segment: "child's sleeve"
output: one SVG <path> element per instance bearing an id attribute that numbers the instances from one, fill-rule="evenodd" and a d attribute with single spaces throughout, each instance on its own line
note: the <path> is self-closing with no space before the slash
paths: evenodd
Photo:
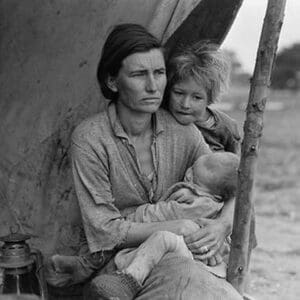
<path id="1" fill-rule="evenodd" d="M 241 138 L 238 129 L 238 127 L 236 122 L 234 122 L 231 127 L 230 130 L 230 134 L 228 139 L 227 144 L 225 148 L 225 151 L 231 152 L 239 155 L 240 154 L 241 142 Z"/>

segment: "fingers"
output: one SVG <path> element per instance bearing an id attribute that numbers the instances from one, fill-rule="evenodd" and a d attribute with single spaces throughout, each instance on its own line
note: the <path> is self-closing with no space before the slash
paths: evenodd
<path id="1" fill-rule="evenodd" d="M 205 230 L 201 229 L 202 230 L 198 230 L 194 232 L 189 235 L 185 236 L 185 240 L 186 244 L 190 244 L 194 242 L 202 240 L 207 234 Z M 204 244 L 203 244 L 199 246 L 204 246 Z"/>
<path id="2" fill-rule="evenodd" d="M 182 188 L 177 191 L 171 194 L 171 195 L 168 200 L 169 201 L 174 201 L 182 203 L 193 203 L 194 199 L 194 197 L 197 197 L 190 189 L 186 188 Z"/>
<path id="3" fill-rule="evenodd" d="M 206 261 L 205 265 L 206 264 L 210 263 L 209 262 L 209 259 L 214 256 L 214 250 L 210 250 L 204 254 L 195 254 L 193 253 L 195 259 L 199 260 L 203 262 Z"/>
<path id="4" fill-rule="evenodd" d="M 184 195 L 180 197 L 178 198 L 177 198 L 176 202 L 181 203 L 192 204 L 194 200 L 193 201 L 193 196 L 188 196 Z"/>
<path id="5" fill-rule="evenodd" d="M 199 225 L 204 226 L 208 225 L 212 223 L 212 220 L 210 219 L 204 218 L 200 218 L 194 221 Z"/>
<path id="6" fill-rule="evenodd" d="M 213 257 L 208 258 L 208 263 L 206 263 L 210 266 L 216 266 L 217 264 L 217 262 L 215 256 L 211 256 Z"/>
<path id="7" fill-rule="evenodd" d="M 218 264 L 222 263 L 223 260 L 221 255 L 219 254 L 221 253 L 216 253 L 215 256 L 217 266 Z"/>
<path id="8" fill-rule="evenodd" d="M 187 245 L 189 249 L 194 255 L 198 255 L 198 256 L 201 260 L 209 258 L 219 252 L 219 248 L 220 248 L 218 243 L 208 243 L 204 246 L 198 247 L 197 248 L 196 243 L 192 245 Z"/>
<path id="9" fill-rule="evenodd" d="M 170 196 L 168 201 L 177 201 L 177 199 L 181 197 L 182 193 L 181 194 L 180 190 L 177 191 L 171 194 L 171 196 Z"/>
<path id="10" fill-rule="evenodd" d="M 208 265 L 208 259 L 201 260 L 198 255 L 193 255 L 194 259 L 194 260 L 198 260 L 205 264 L 206 265 Z"/>

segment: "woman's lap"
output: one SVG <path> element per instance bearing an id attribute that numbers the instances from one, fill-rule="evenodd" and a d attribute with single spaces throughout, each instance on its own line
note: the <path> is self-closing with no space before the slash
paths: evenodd
<path id="1" fill-rule="evenodd" d="M 242 300 L 242 297 L 238 293 L 227 281 L 212 274 L 200 263 L 184 257 L 175 256 L 171 253 L 169 253 L 155 266 L 149 276 L 145 281 L 143 285 L 143 289 L 139 293 L 135 299 L 140 300 L 196 300 L 200 299 L 205 300 Z M 110 273 L 116 270 L 116 269 L 112 259 L 98 274 Z M 88 284 L 85 288 L 89 288 Z"/>
<path id="2" fill-rule="evenodd" d="M 207 271 L 201 263 L 183 257 L 173 256 L 170 254 L 165 258 L 153 269 L 143 286 L 143 290 L 137 295 L 136 300 L 162 299 L 183 300 L 195 300 L 199 299 L 208 300 L 241 300 L 242 298 L 238 293 L 225 279 L 219 278 Z"/>

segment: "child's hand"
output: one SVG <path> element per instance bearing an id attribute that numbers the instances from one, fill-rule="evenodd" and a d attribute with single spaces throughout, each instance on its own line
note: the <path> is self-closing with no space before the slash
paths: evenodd
<path id="1" fill-rule="evenodd" d="M 194 202 L 195 198 L 195 197 L 199 197 L 193 193 L 190 189 L 186 188 L 180 188 L 180 189 L 172 194 L 171 195 L 168 200 L 169 201 L 175 201 L 179 203 L 183 203 L 190 204 Z"/>

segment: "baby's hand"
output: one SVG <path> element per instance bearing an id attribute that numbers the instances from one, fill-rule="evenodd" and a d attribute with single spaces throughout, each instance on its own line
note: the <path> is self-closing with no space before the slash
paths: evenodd
<path id="1" fill-rule="evenodd" d="M 199 197 L 193 193 L 190 189 L 186 188 L 181 188 L 175 192 L 169 197 L 168 201 L 175 201 L 179 203 L 185 203 L 190 204 L 194 202 L 195 197 Z"/>

